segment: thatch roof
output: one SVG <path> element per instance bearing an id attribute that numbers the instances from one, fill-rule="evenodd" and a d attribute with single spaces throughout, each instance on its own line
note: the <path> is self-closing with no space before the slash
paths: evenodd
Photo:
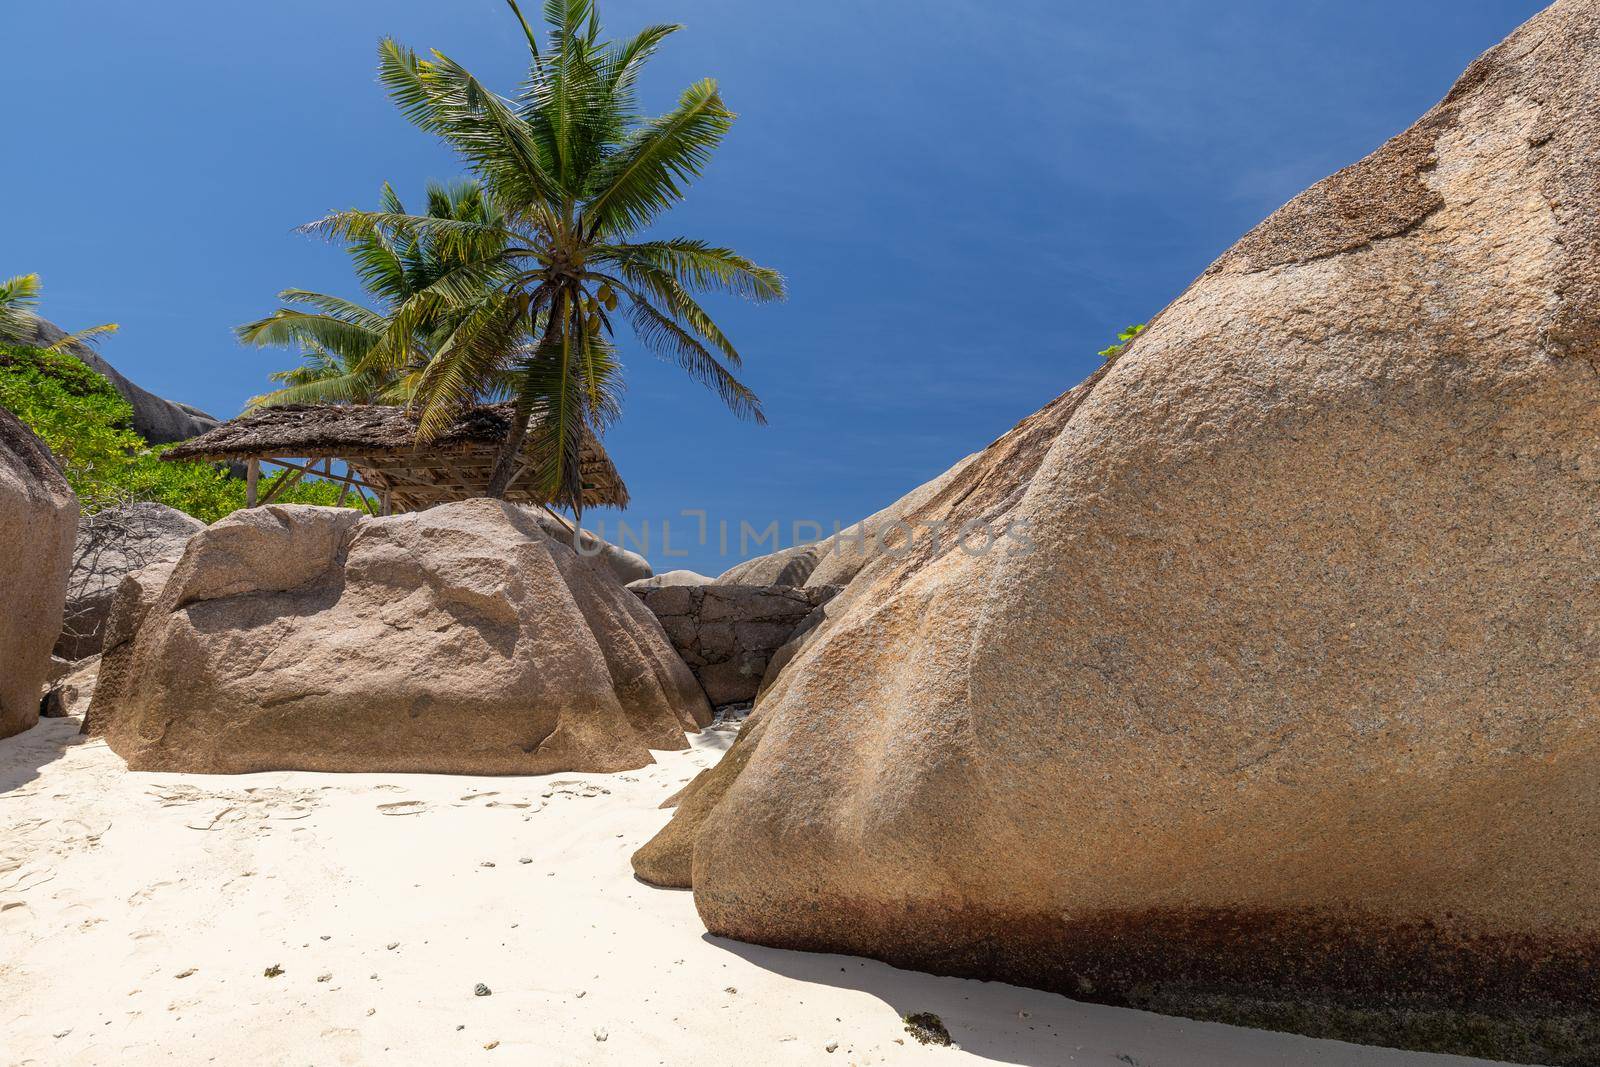
<path id="1" fill-rule="evenodd" d="M 374 490 L 390 493 L 395 508 L 408 510 L 483 494 L 494 459 L 508 431 L 513 413 L 510 403 L 469 408 L 446 430 L 423 445 L 416 442 L 416 422 L 402 407 L 386 405 L 288 405 L 258 409 L 175 446 L 163 454 L 164 459 L 233 462 L 284 458 L 341 460 Z M 600 442 L 591 436 L 582 449 L 585 506 L 627 506 L 628 492 L 620 476 Z M 528 489 L 525 477 L 515 480 L 506 498 L 520 502 L 547 503 Z"/>

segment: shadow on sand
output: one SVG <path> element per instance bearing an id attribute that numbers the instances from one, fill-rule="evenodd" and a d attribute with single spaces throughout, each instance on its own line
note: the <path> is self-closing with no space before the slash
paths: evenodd
<path id="1" fill-rule="evenodd" d="M 774 949 L 706 935 L 705 942 L 767 970 L 798 981 L 860 991 L 883 1001 L 899 1018 L 926 1011 L 941 1017 L 955 1045 L 968 1054 L 994 1062 L 1039 1067 L 1067 1064 L 1115 1067 L 1281 1067 L 1306 1064 L 1335 1067 L 1481 1067 L 1489 1061 L 1362 1046 L 1159 1015 L 1142 1011 L 1078 1002 L 1058 995 L 1002 983 L 951 978 L 904 970 L 860 957 Z"/>
<path id="2" fill-rule="evenodd" d="M 81 719 L 74 717 L 40 719 L 34 727 L 19 734 L 0 740 L 0 798 L 15 792 L 38 777 L 41 768 L 59 758 L 69 749 L 87 740 L 79 734 Z"/>

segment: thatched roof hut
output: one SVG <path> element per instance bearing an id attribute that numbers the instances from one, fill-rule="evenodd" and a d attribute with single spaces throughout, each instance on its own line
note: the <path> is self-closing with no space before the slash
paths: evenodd
<path id="1" fill-rule="evenodd" d="M 418 510 L 441 503 L 484 495 L 493 463 L 511 424 L 511 404 L 470 407 L 448 428 L 428 443 L 416 442 L 416 423 L 402 407 L 383 405 L 289 405 L 258 409 L 175 446 L 162 455 L 167 460 L 200 460 L 247 464 L 252 485 L 251 503 L 267 503 L 282 489 L 308 472 L 374 494 L 387 512 Z M 591 437 L 582 449 L 583 506 L 626 506 L 629 492 L 599 441 Z M 550 502 L 531 487 L 526 467 L 514 476 L 505 498 L 516 503 L 544 504 Z M 253 491 L 260 463 L 272 463 L 284 470 L 258 499 Z M 335 471 L 333 462 L 344 463 L 346 473 Z"/>

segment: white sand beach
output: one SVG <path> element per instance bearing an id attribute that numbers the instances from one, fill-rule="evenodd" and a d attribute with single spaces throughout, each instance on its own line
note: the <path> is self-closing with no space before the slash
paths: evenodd
<path id="1" fill-rule="evenodd" d="M 633 773 L 512 778 L 292 773 L 221 776 L 130 773 L 102 741 L 80 740 L 77 719 L 66 717 L 0 742 L 0 1060 L 8 1065 L 485 1063 L 667 1065 L 988 1063 L 1179 1067 L 1307 1064 L 1434 1067 L 1483 1061 L 1360 1047 L 1091 1005 L 1009 985 L 935 977 L 856 958 L 778 951 L 706 937 L 688 893 L 656 890 L 633 879 L 627 858 L 667 820 L 658 805 L 731 742 L 730 728 L 705 730 L 689 752 L 659 753 L 657 765 Z M 922 1047 L 905 1032 L 901 1015 L 932 1011 L 946 1023 L 956 1048 Z"/>

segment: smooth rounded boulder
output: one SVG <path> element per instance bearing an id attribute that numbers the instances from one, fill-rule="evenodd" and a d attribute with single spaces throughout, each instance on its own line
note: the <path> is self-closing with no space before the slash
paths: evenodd
<path id="1" fill-rule="evenodd" d="M 717 579 L 686 569 L 677 569 L 634 580 L 627 582 L 628 588 L 637 593 L 658 588 L 702 586 L 714 583 Z"/>
<path id="2" fill-rule="evenodd" d="M 1311 188 L 1242 238 L 1090 384 L 1010 508 L 1031 549 L 983 556 L 955 551 L 857 575 L 834 615 L 774 682 L 724 764 L 687 791 L 672 825 L 635 860 L 643 876 L 691 885 L 711 933 L 775 946 L 870 955 L 904 966 L 1036 985 L 1087 999 L 1360 1041 L 1544 1063 L 1600 1063 L 1600 836 L 1600 163 L 1600 1 L 1562 0 L 1473 64 L 1441 104 L 1374 154 Z"/>
<path id="3" fill-rule="evenodd" d="M 596 559 L 585 558 L 547 531 L 533 512 L 498 501 L 478 499 L 377 519 L 345 509 L 277 505 L 237 512 L 195 536 L 126 644 L 109 652 L 90 717 L 132 769 L 228 773 L 280 769 L 505 774 L 626 770 L 651 763 L 650 749 L 685 749 L 686 733 L 710 723 L 706 698 L 648 610 Z M 142 592 L 134 580 L 124 583 L 127 615 L 137 615 Z"/>
<path id="4" fill-rule="evenodd" d="M 642 555 L 606 541 L 590 531 L 582 529 L 578 544 L 578 554 L 602 564 L 605 570 L 619 583 L 625 585 L 653 577 L 653 568 Z M 572 527 L 570 522 L 541 508 L 528 511 L 548 535 L 570 545 L 572 541 Z"/>
<path id="5" fill-rule="evenodd" d="M 37 723 L 44 681 L 51 668 L 51 650 L 60 632 L 78 515 L 77 500 L 46 446 L 11 412 L 0 407 L 0 544 L 7 546 L 0 572 L 4 579 L 5 603 L 0 610 L 0 738 L 27 730 Z"/>

